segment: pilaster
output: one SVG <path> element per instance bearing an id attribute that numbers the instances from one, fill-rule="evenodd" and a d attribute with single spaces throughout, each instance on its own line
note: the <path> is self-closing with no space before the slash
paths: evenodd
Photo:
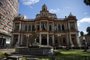
<path id="1" fill-rule="evenodd" d="M 39 43 L 41 46 L 41 41 L 42 37 L 41 39 L 41 33 L 39 36 Z"/>
<path id="2" fill-rule="evenodd" d="M 47 34 L 47 45 L 49 45 L 49 34 Z"/>

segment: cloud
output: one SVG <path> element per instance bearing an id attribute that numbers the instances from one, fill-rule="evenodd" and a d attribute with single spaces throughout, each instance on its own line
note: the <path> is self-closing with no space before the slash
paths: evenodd
<path id="1" fill-rule="evenodd" d="M 82 18 L 82 19 L 77 21 L 77 26 L 78 24 L 79 31 L 83 31 L 86 35 L 87 34 L 86 29 L 89 25 L 90 27 L 90 17 L 84 17 L 86 18 Z"/>
<path id="2" fill-rule="evenodd" d="M 39 2 L 41 0 L 22 0 L 23 4 L 26 5 L 33 5 Z"/>
<path id="3" fill-rule="evenodd" d="M 78 23 L 78 27 L 79 26 L 84 23 L 90 23 L 90 17 L 86 18 L 87 17 L 83 18 L 76 23 Z"/>
<path id="4" fill-rule="evenodd" d="M 78 22 L 81 23 L 90 23 L 90 17 L 88 18 L 83 18 Z"/>
<path id="5" fill-rule="evenodd" d="M 52 13 L 59 13 L 60 11 L 60 9 L 58 8 L 56 9 L 50 9 L 49 11 Z"/>
<path id="6" fill-rule="evenodd" d="M 80 22 L 78 20 L 77 22 L 77 26 L 79 27 L 80 26 Z"/>

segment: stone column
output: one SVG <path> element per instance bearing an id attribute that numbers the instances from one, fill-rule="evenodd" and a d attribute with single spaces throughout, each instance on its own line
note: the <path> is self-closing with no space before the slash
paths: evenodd
<path id="1" fill-rule="evenodd" d="M 32 23 L 31 25 L 31 33 L 32 31 Z"/>
<path id="2" fill-rule="evenodd" d="M 29 32 L 29 24 L 27 24 L 27 32 Z"/>
<path id="3" fill-rule="evenodd" d="M 49 34 L 47 34 L 47 44 L 49 47 Z"/>
<path id="4" fill-rule="evenodd" d="M 54 33 L 52 36 L 52 43 L 54 47 L 55 44 L 54 37 Z"/>
<path id="5" fill-rule="evenodd" d="M 13 47 L 14 37 L 13 38 L 14 34 L 13 33 L 11 39 L 10 43 L 10 47 Z"/>
<path id="6" fill-rule="evenodd" d="M 39 43 L 41 46 L 41 34 L 39 34 Z"/>
<path id="7" fill-rule="evenodd" d="M 39 27 L 40 25 L 40 32 L 42 30 L 41 27 L 41 21 Z"/>
<path id="8" fill-rule="evenodd" d="M 59 33 L 58 25 L 57 23 L 57 30 Z"/>
<path id="9" fill-rule="evenodd" d="M 47 31 L 49 31 L 49 22 L 47 22 Z"/>
<path id="10" fill-rule="evenodd" d="M 59 47 L 61 47 L 61 42 L 60 39 L 61 41 L 60 37 L 62 36 L 58 36 L 58 39 Z"/>
<path id="11" fill-rule="evenodd" d="M 71 42 L 71 47 L 74 47 L 74 45 L 71 38 L 71 34 L 69 34 L 70 44 Z"/>
<path id="12" fill-rule="evenodd" d="M 79 47 L 81 47 L 80 39 L 79 38 L 78 33 L 76 33 L 76 38 L 78 46 Z"/>
<path id="13" fill-rule="evenodd" d="M 22 36 L 21 34 L 20 45 L 22 45 L 22 43 L 23 37 L 22 39 L 23 35 Z"/>
<path id="14" fill-rule="evenodd" d="M 19 24 L 19 31 L 21 31 L 21 21 Z"/>
<path id="15" fill-rule="evenodd" d="M 78 30 L 77 23 L 76 21 L 75 25 L 75 29 Z"/>
<path id="16" fill-rule="evenodd" d="M 68 32 L 66 38 L 67 36 L 67 45 L 68 47 L 70 43 L 69 39 L 69 35 Z"/>
<path id="17" fill-rule="evenodd" d="M 62 32 L 62 25 L 60 23 L 60 28 Z"/>
<path id="18" fill-rule="evenodd" d="M 21 38 L 20 40 L 20 34 L 18 34 L 18 37 L 17 46 L 20 46 L 20 42 Z"/>
<path id="19" fill-rule="evenodd" d="M 52 30 L 53 32 L 54 30 L 54 23 L 53 21 Z"/>

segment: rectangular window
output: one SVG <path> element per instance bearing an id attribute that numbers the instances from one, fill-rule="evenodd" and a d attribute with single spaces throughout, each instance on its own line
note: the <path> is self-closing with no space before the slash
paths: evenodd
<path id="1" fill-rule="evenodd" d="M 59 23 L 58 26 L 58 31 L 61 31 L 61 27 Z"/>
<path id="2" fill-rule="evenodd" d="M 35 27 L 36 26 L 32 25 L 32 31 L 35 31 Z"/>
<path id="3" fill-rule="evenodd" d="M 12 35 L 14 36 L 13 41 L 13 46 L 15 46 L 18 42 L 18 35 Z"/>
<path id="4" fill-rule="evenodd" d="M 31 31 L 31 25 L 29 25 L 28 30 L 29 31 Z"/>
<path id="5" fill-rule="evenodd" d="M 66 30 L 65 29 L 64 25 L 62 25 L 62 31 Z"/>
<path id="6" fill-rule="evenodd" d="M 25 25 L 25 31 L 27 31 L 27 25 Z"/>
<path id="7" fill-rule="evenodd" d="M 38 24 L 37 26 L 37 30 L 40 30 L 40 28 Z"/>
<path id="8" fill-rule="evenodd" d="M 70 22 L 70 29 L 75 29 L 75 25 L 74 22 Z"/>
<path id="9" fill-rule="evenodd" d="M 15 23 L 15 31 L 18 31 L 19 29 L 19 23 Z"/>
<path id="10" fill-rule="evenodd" d="M 45 22 L 41 22 L 41 29 L 43 30 L 47 30 L 47 23 Z"/>
<path id="11" fill-rule="evenodd" d="M 52 31 L 52 25 L 49 25 L 49 31 Z"/>
<path id="12" fill-rule="evenodd" d="M 57 25 L 55 23 L 54 28 L 54 30 L 57 31 Z"/>

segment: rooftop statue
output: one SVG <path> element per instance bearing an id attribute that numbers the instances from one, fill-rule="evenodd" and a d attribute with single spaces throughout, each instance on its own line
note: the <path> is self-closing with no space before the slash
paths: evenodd
<path id="1" fill-rule="evenodd" d="M 44 4 L 42 7 L 42 11 L 47 11 L 47 6 Z"/>

